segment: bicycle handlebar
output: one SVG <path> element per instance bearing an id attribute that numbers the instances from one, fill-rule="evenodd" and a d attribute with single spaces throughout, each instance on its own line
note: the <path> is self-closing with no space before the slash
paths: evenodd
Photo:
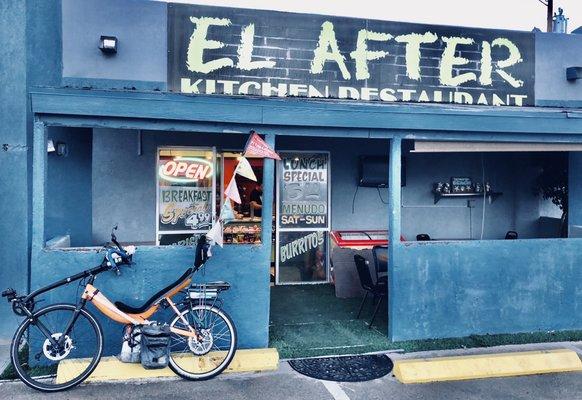
<path id="1" fill-rule="evenodd" d="M 132 257 L 136 250 L 135 246 L 129 246 L 125 248 L 118 242 L 116 236 L 113 232 L 117 229 L 117 225 L 112 229 L 111 236 L 111 241 L 116 247 L 106 245 L 107 253 L 104 260 L 104 264 L 111 267 L 115 272 L 118 277 L 121 273 L 119 267 L 119 266 L 124 265 L 132 265 Z"/>

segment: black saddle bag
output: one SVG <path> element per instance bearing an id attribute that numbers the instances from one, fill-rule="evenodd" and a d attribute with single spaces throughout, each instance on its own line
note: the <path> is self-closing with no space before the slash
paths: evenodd
<path id="1" fill-rule="evenodd" d="M 168 365 L 169 359 L 170 335 L 169 327 L 164 325 L 154 323 L 149 325 L 144 325 L 141 330 L 141 364 L 146 369 L 159 369 L 164 368 Z"/>

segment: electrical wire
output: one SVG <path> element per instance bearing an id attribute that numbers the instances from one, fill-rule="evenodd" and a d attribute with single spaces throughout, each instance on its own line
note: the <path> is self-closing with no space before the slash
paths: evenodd
<path id="1" fill-rule="evenodd" d="M 378 193 L 380 199 L 383 204 L 388 204 L 388 201 L 384 201 L 381 194 L 380 189 L 380 187 L 377 187 Z"/>
<path id="2" fill-rule="evenodd" d="M 354 194 L 352 202 L 352 214 L 356 213 L 355 212 L 355 203 L 357 192 L 358 194 L 359 185 L 357 185 Z"/>

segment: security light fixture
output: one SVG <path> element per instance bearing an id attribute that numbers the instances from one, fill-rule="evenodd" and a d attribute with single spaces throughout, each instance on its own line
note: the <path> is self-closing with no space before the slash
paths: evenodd
<path id="1" fill-rule="evenodd" d="M 117 37 L 113 36 L 101 36 L 100 39 L 100 43 L 99 48 L 103 53 L 108 54 L 116 54 L 117 52 L 117 45 L 118 41 Z"/>
<path id="2" fill-rule="evenodd" d="M 50 139 L 47 142 L 47 151 L 49 154 L 52 153 L 60 157 L 63 157 L 68 155 L 68 147 L 67 143 L 59 141 L 58 140 L 55 144 L 54 140 Z"/>
<path id="3" fill-rule="evenodd" d="M 68 155 L 68 146 L 66 143 L 62 142 L 57 142 L 56 145 L 56 152 L 57 156 L 63 157 Z"/>
<path id="4" fill-rule="evenodd" d="M 582 67 L 568 67 L 566 70 L 566 77 L 568 81 L 574 81 L 580 79 L 582 79 Z"/>

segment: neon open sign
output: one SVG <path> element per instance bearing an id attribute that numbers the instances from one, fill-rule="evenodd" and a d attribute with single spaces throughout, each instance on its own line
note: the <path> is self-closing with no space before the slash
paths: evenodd
<path id="1" fill-rule="evenodd" d="M 166 161 L 159 167 L 159 177 L 168 181 L 177 183 L 203 180 L 212 176 L 212 163 L 206 159 L 193 157 L 175 157 L 174 159 Z"/>

